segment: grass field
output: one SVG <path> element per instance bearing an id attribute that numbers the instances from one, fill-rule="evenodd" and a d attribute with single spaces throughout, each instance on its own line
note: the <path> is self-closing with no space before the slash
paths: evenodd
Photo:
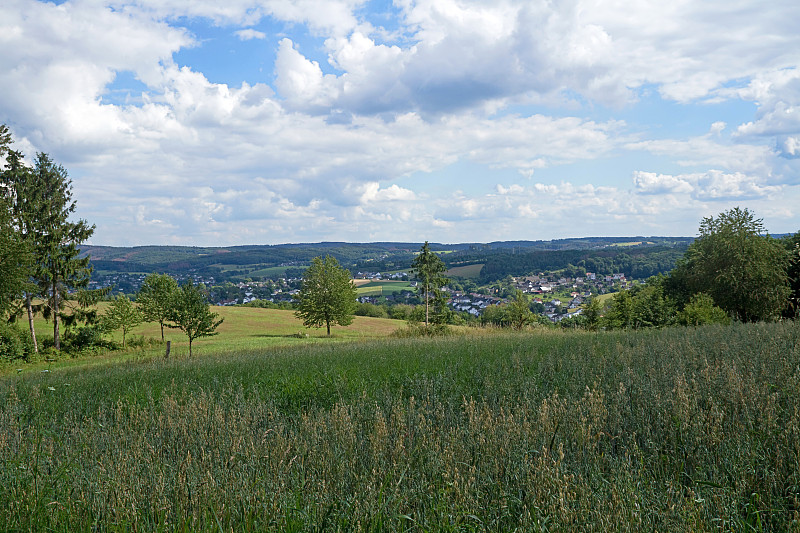
<path id="1" fill-rule="evenodd" d="M 465 278 L 476 279 L 480 276 L 480 272 L 484 265 L 482 264 L 472 265 L 460 266 L 452 267 L 446 271 L 445 275 L 448 277 L 460 277 Z"/>
<path id="2" fill-rule="evenodd" d="M 0 524 L 10 531 L 354 531 L 797 531 L 800 526 L 800 325 L 790 323 L 599 333 L 542 332 L 422 339 L 388 339 L 347 344 L 322 344 L 234 350 L 183 357 L 7 376 L 0 381 Z"/>
<path id="3" fill-rule="evenodd" d="M 365 283 L 361 283 L 357 285 L 358 296 L 378 296 L 392 294 L 406 290 L 413 290 L 414 288 L 406 281 L 368 281 Z"/>
<path id="4" fill-rule="evenodd" d="M 334 326 L 331 331 L 332 335 L 329 339 L 324 328 L 306 328 L 294 315 L 293 311 L 284 310 L 226 306 L 220 307 L 212 306 L 211 310 L 225 320 L 217 329 L 218 335 L 196 339 L 193 344 L 193 353 L 221 353 L 240 350 L 255 350 L 278 346 L 289 346 L 383 338 L 405 325 L 404 321 L 356 316 L 352 324 L 346 327 Z M 111 352 L 96 359 L 97 364 L 112 362 L 117 358 L 141 358 L 163 353 L 164 347 L 158 344 L 131 352 Z M 171 341 L 171 355 L 180 357 L 188 354 L 188 341 L 184 333 L 177 329 L 165 328 L 165 340 Z M 135 336 L 161 340 L 161 332 L 157 323 L 144 323 L 128 334 L 128 340 Z M 37 317 L 35 324 L 38 340 L 52 339 L 52 323 Z M 122 333 L 118 331 L 106 337 L 118 343 L 122 342 Z M 54 364 L 70 366 L 82 363 L 75 361 L 65 360 Z M 14 370 L 17 366 L 0 367 L 0 375 Z M 33 366 L 27 365 L 25 369 L 41 370 L 45 363 Z M 108 303 L 101 303 L 98 310 L 102 314 Z"/>
<path id="5" fill-rule="evenodd" d="M 248 274 L 249 277 L 266 277 L 285 276 L 287 268 L 300 269 L 306 269 L 309 265 L 304 264 L 302 265 L 296 265 L 288 267 L 284 266 L 269 267 L 253 270 L 251 270 Z"/>

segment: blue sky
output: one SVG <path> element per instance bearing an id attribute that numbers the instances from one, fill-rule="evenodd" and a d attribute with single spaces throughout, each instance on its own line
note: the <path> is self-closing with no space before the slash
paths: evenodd
<path id="1" fill-rule="evenodd" d="M 11 128 L 18 148 L 32 158 L 38 150 L 49 153 L 69 170 L 80 217 L 98 226 L 92 244 L 123 245 L 162 244 L 219 245 L 332 241 L 417 241 L 458 242 L 624 235 L 695 235 L 700 219 L 736 206 L 751 208 L 773 234 L 800 230 L 800 130 L 800 4 L 794 1 L 677 1 L 397 0 L 115 0 L 73 0 L 55 3 L 7 0 L 0 7 L 0 121 Z"/>

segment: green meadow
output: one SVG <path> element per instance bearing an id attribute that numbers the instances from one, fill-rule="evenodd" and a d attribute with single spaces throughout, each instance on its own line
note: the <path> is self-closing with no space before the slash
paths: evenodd
<path id="1" fill-rule="evenodd" d="M 475 265 L 455 266 L 448 269 L 445 275 L 449 277 L 458 277 L 474 279 L 478 278 L 482 269 L 484 265 L 482 264 L 473 264 Z"/>
<path id="2" fill-rule="evenodd" d="M 406 281 L 369 281 L 369 282 L 357 284 L 357 292 L 358 296 L 377 296 L 393 294 L 406 290 L 407 291 L 411 291 L 415 289 Z"/>
<path id="3" fill-rule="evenodd" d="M 216 353 L 240 350 L 253 350 L 278 346 L 290 346 L 321 342 L 325 343 L 383 338 L 405 325 L 404 321 L 355 316 L 352 324 L 346 328 L 333 326 L 331 338 L 327 338 L 325 328 L 306 328 L 291 310 L 268 309 L 232 306 L 212 306 L 211 310 L 225 320 L 217 329 L 217 335 L 196 339 L 192 349 L 197 353 L 207 352 Z M 112 362 L 118 358 L 138 358 L 164 354 L 164 345 L 152 341 L 161 339 L 161 331 L 158 323 L 146 323 L 135 328 L 127 335 L 127 341 L 142 345 L 133 350 L 107 352 L 93 359 Z M 170 355 L 179 356 L 188 355 L 188 341 L 184 333 L 177 329 L 165 328 L 165 340 L 170 341 Z M 37 317 L 35 326 L 38 340 L 52 339 L 52 323 Z M 118 331 L 105 337 L 118 343 L 122 344 L 122 334 Z M 54 364 L 74 365 L 83 362 L 65 360 L 66 356 Z M 104 312 L 108 304 L 103 302 L 97 307 L 100 314 Z M 12 367 L 0 368 L 0 376 Z M 19 327 L 27 327 L 27 323 L 23 321 Z M 141 339 L 148 341 L 143 343 L 136 343 Z M 34 368 L 42 367 L 42 362 Z"/>
<path id="4" fill-rule="evenodd" d="M 794 322 L 593 333 L 534 330 L 517 334 L 482 332 L 430 339 L 371 338 L 354 342 L 303 342 L 269 345 L 250 337 L 268 329 L 252 314 L 250 326 L 237 325 L 231 313 L 220 336 L 197 343 L 197 356 L 126 358 L 115 364 L 55 366 L 48 372 L 11 373 L 0 380 L 0 522 L 7 531 L 796 531 L 800 528 L 800 327 Z M 297 328 L 286 315 L 285 323 L 272 329 L 290 335 Z"/>

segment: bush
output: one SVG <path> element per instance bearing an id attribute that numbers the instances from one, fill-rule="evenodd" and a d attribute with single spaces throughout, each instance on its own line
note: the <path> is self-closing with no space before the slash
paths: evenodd
<path id="1" fill-rule="evenodd" d="M 68 329 L 63 336 L 64 346 L 64 350 L 72 354 L 76 354 L 79 352 L 96 352 L 105 349 L 116 349 L 116 344 L 112 341 L 108 341 L 103 338 L 105 331 L 100 325 L 91 325 Z"/>
<path id="2" fill-rule="evenodd" d="M 33 343 L 28 333 L 14 325 L 6 323 L 0 323 L 0 360 L 8 362 L 23 359 L 30 359 L 34 351 Z"/>
<path id="3" fill-rule="evenodd" d="M 359 303 L 356 307 L 354 314 L 357 316 L 373 317 L 378 318 L 387 318 L 388 314 L 386 308 L 383 306 L 376 305 L 371 303 Z"/>
<path id="4" fill-rule="evenodd" d="M 127 343 L 127 347 L 132 348 L 141 348 L 141 349 L 154 347 L 159 346 L 162 344 L 160 340 L 156 338 L 132 335 L 129 339 Z"/>
<path id="5" fill-rule="evenodd" d="M 391 333 L 391 337 L 400 338 L 428 337 L 447 336 L 453 334 L 453 332 L 446 324 L 431 324 L 427 326 L 424 323 L 410 321 L 405 328 L 400 328 Z"/>
<path id="6" fill-rule="evenodd" d="M 389 312 L 390 318 L 394 319 L 403 320 L 408 320 L 411 316 L 414 310 L 414 306 L 407 304 L 398 304 L 389 308 Z"/>
<path id="7" fill-rule="evenodd" d="M 712 297 L 705 293 L 698 293 L 693 296 L 691 300 L 682 311 L 678 313 L 677 322 L 682 325 L 695 326 L 717 323 L 728 325 L 731 321 L 730 316 L 722 309 L 714 304 Z"/>

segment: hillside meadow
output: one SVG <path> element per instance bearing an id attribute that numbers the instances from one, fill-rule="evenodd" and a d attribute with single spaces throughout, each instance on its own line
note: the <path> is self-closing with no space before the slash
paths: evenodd
<path id="1" fill-rule="evenodd" d="M 308 328 L 288 310 L 225 306 L 212 306 L 211 310 L 225 320 L 219 327 L 216 335 L 195 340 L 193 347 L 195 353 L 218 353 L 240 350 L 253 350 L 278 346 L 287 346 L 385 338 L 397 329 L 405 326 L 405 321 L 355 316 L 352 325 L 345 327 L 333 326 L 331 337 L 327 337 L 325 328 Z M 131 330 L 126 340 L 138 346 L 134 350 L 106 352 L 91 358 L 96 363 L 112 362 L 117 359 L 144 358 L 163 355 L 165 350 L 161 342 L 151 342 L 162 338 L 158 323 L 145 323 Z M 165 339 L 171 342 L 170 356 L 180 357 L 188 354 L 188 341 L 184 333 L 177 329 L 165 328 Z M 35 323 L 37 338 L 41 341 L 52 340 L 52 323 L 37 316 Z M 82 365 L 87 363 L 85 355 L 74 361 L 62 356 L 51 367 Z M 121 345 L 122 341 L 121 331 L 116 331 L 104 337 Z M 20 364 L 0 366 L 0 375 L 15 370 Z M 40 369 L 47 363 L 41 362 L 36 365 L 21 365 L 23 370 Z M 99 315 L 104 312 L 108 304 L 102 302 L 98 307 Z M 18 326 L 27 329 L 27 322 L 21 321 Z M 55 353 L 47 357 L 58 357 Z"/>
<path id="2" fill-rule="evenodd" d="M 189 531 L 796 531 L 800 530 L 800 326 L 790 322 L 681 329 L 593 333 L 545 331 L 456 336 L 436 339 L 388 339 L 224 350 L 201 349 L 193 359 L 181 356 L 8 375 L 0 379 L 0 522 L 6 530 Z"/>

